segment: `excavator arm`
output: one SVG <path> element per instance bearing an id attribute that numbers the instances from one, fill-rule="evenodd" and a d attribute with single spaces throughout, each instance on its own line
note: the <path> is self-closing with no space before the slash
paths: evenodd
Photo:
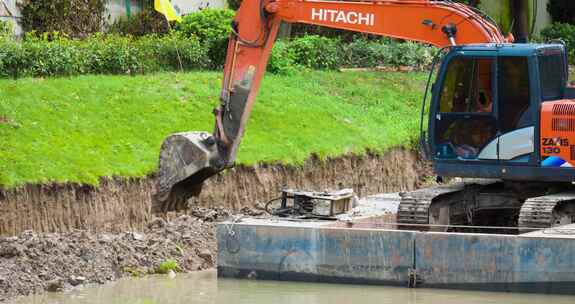
<path id="1" fill-rule="evenodd" d="M 214 132 L 190 132 L 173 134 L 166 139 L 161 148 L 157 191 L 152 208 L 155 213 L 187 208 L 187 199 L 199 195 L 204 180 L 234 165 L 238 148 L 253 106 L 281 22 L 303 23 L 428 43 L 440 47 L 461 44 L 484 43 L 504 43 L 510 40 L 504 37 L 494 23 L 477 11 L 463 4 L 447 1 L 415 0 L 341 1 L 305 0 L 243 0 L 232 25 L 232 33 L 229 40 L 219 107 L 214 110 L 216 120 Z"/>

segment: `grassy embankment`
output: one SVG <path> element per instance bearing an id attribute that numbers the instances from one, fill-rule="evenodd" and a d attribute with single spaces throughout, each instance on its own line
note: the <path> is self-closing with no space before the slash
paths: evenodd
<path id="1" fill-rule="evenodd" d="M 84 76 L 71 78 L 0 80 L 0 186 L 9 188 L 29 183 L 60 182 L 76 182 L 96 184 L 101 176 L 139 177 L 147 175 L 156 169 L 159 149 L 162 139 L 170 133 L 189 130 L 213 130 L 213 118 L 211 111 L 218 101 L 221 72 L 195 72 L 183 74 L 168 73 L 145 76 Z M 418 134 L 419 107 L 425 79 L 425 73 L 327 72 L 310 71 L 291 76 L 266 76 L 239 153 L 238 162 L 245 164 L 279 161 L 286 163 L 300 163 L 313 153 L 323 156 L 336 156 L 347 152 L 362 153 L 367 149 L 381 151 L 393 146 L 409 145 Z"/>

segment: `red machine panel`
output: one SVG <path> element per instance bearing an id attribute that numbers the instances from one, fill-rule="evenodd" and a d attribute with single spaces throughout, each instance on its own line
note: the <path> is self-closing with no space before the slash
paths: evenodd
<path id="1" fill-rule="evenodd" d="M 540 128 L 541 132 L 540 136 L 541 150 L 541 165 L 544 167 L 571 167 L 575 166 L 575 100 L 557 100 L 559 101 L 546 102 L 542 104 Z"/>

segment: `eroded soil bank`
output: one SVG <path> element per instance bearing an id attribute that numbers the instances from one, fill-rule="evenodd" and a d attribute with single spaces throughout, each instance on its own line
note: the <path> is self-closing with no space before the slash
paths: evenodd
<path id="1" fill-rule="evenodd" d="M 429 172 L 428 168 L 415 151 L 397 148 L 389 151 L 383 155 L 367 154 L 362 156 L 348 155 L 333 159 L 321 160 L 312 157 L 301 166 L 290 166 L 273 164 L 250 167 L 240 166 L 209 180 L 205 185 L 198 204 L 203 207 L 236 210 L 259 203 L 263 203 L 277 196 L 283 186 L 314 190 L 353 188 L 359 196 L 388 192 L 411 190 L 421 184 L 424 178 Z M 20 234 L 25 231 L 31 230 L 37 233 L 54 232 L 70 232 L 76 229 L 98 232 L 144 231 L 151 219 L 151 198 L 155 188 L 154 177 L 138 179 L 103 179 L 99 187 L 71 184 L 29 185 L 17 189 L 0 191 L 0 235 L 8 236 Z"/>

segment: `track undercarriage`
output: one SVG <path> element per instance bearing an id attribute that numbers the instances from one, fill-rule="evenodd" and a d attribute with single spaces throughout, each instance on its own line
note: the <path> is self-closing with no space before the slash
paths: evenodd
<path id="1" fill-rule="evenodd" d="M 575 223 L 575 187 L 570 184 L 518 183 L 489 180 L 472 180 L 448 185 L 442 185 L 401 194 L 401 200 L 398 212 L 398 220 L 401 229 L 412 229 L 436 231 L 508 233 L 512 234 L 561 225 Z"/>

